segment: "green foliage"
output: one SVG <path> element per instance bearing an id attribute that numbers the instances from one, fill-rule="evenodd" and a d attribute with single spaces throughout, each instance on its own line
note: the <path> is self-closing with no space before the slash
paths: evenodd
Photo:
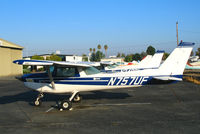
<path id="1" fill-rule="evenodd" d="M 27 65 L 23 65 L 23 69 L 28 69 L 29 66 Z"/>
<path id="2" fill-rule="evenodd" d="M 50 55 L 52 56 L 46 58 L 46 60 L 57 61 L 62 61 L 62 58 L 54 54 Z"/>
<path id="3" fill-rule="evenodd" d="M 38 60 L 44 60 L 44 57 L 36 55 L 35 55 L 31 57 L 31 59 Z"/>
<path id="4" fill-rule="evenodd" d="M 90 61 L 93 61 L 91 62 L 96 61 L 96 54 L 94 53 L 92 53 L 90 59 Z"/>
<path id="5" fill-rule="evenodd" d="M 121 57 L 121 55 L 118 51 L 117 57 Z"/>
<path id="6" fill-rule="evenodd" d="M 88 58 L 86 54 L 83 54 L 82 57 L 83 62 L 84 61 L 88 61 Z"/>
<path id="7" fill-rule="evenodd" d="M 155 48 L 150 45 L 150 47 L 149 45 L 146 51 L 147 54 L 150 55 L 154 55 L 156 50 L 155 49 Z"/>
<path id="8" fill-rule="evenodd" d="M 137 53 L 132 56 L 132 60 L 138 61 L 139 60 L 140 61 L 142 59 L 140 54 L 138 53 Z"/>
<path id="9" fill-rule="evenodd" d="M 109 46 L 105 45 L 104 46 L 105 51 L 109 48 L 107 47 Z"/>
<path id="10" fill-rule="evenodd" d="M 95 47 L 94 49 L 93 47 L 93 53 L 97 52 L 96 51 Z"/>
<path id="11" fill-rule="evenodd" d="M 127 55 L 125 58 L 125 62 L 132 62 L 132 55 Z"/>
<path id="12" fill-rule="evenodd" d="M 194 54 L 194 52 L 192 50 L 190 56 L 193 56 Z"/>
<path id="13" fill-rule="evenodd" d="M 27 74 L 31 73 L 31 70 L 29 69 L 23 69 L 23 74 Z"/>
<path id="14" fill-rule="evenodd" d="M 108 46 L 106 45 L 104 45 L 105 53 L 106 58 L 107 56 L 107 52 Z"/>
<path id="15" fill-rule="evenodd" d="M 170 54 L 165 52 L 163 56 L 162 60 L 166 60 L 167 58 Z"/>
<path id="16" fill-rule="evenodd" d="M 91 56 L 90 61 L 102 61 L 100 60 L 106 56 L 100 51 L 97 51 L 96 53 L 93 52 Z"/>
<path id="17" fill-rule="evenodd" d="M 97 47 L 100 51 L 101 48 L 101 45 L 99 43 Z"/>
<path id="18" fill-rule="evenodd" d="M 123 53 L 122 52 L 121 57 L 125 58 L 125 54 Z"/>
<path id="19" fill-rule="evenodd" d="M 121 57 L 125 58 L 126 57 L 124 53 L 119 53 L 118 51 L 117 57 Z"/>
<path id="20" fill-rule="evenodd" d="M 199 56 L 200 58 L 200 48 L 198 48 L 196 52 L 196 56 Z"/>
<path id="21" fill-rule="evenodd" d="M 141 54 L 141 58 L 145 58 L 143 57 L 147 56 L 147 53 L 145 52 L 141 52 L 140 56 Z"/>
<path id="22" fill-rule="evenodd" d="M 101 60 L 104 56 L 102 52 L 101 51 L 97 51 L 96 54 L 96 61 L 101 61 Z"/>
<path id="23" fill-rule="evenodd" d="M 92 48 L 89 48 L 90 54 L 92 52 Z"/>

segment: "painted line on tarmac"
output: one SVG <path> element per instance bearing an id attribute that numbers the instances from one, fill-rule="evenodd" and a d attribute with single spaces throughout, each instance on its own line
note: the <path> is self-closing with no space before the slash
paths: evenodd
<path id="1" fill-rule="evenodd" d="M 45 112 L 47 113 L 54 109 L 54 107 L 52 107 Z"/>
<path id="2" fill-rule="evenodd" d="M 87 105 L 83 105 L 79 107 L 91 107 L 104 106 L 124 106 L 137 105 L 150 105 L 153 103 L 119 103 L 115 104 L 110 103 L 106 104 L 99 104 Z M 53 107 L 49 108 L 49 109 L 45 111 L 47 113 L 53 110 L 54 109 L 56 108 L 54 107 Z M 76 108 L 78 107 L 80 106 L 76 106 Z"/>

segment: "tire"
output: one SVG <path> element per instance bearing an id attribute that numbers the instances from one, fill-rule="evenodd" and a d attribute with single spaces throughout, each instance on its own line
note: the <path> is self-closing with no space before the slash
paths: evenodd
<path id="1" fill-rule="evenodd" d="M 34 103 L 35 106 L 41 106 L 42 102 L 41 100 L 36 100 Z"/>
<path id="2" fill-rule="evenodd" d="M 77 94 L 74 98 L 73 101 L 76 102 L 80 102 L 82 100 L 82 96 L 79 95 L 81 94 Z"/>
<path id="3" fill-rule="evenodd" d="M 66 110 L 70 110 L 72 106 L 72 105 L 71 101 L 67 100 L 63 100 L 60 105 L 60 109 Z"/>

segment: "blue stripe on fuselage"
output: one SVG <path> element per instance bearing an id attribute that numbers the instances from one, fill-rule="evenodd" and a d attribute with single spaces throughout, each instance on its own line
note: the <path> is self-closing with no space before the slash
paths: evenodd
<path id="1" fill-rule="evenodd" d="M 64 84 L 81 85 L 101 85 L 116 86 L 120 86 L 137 85 L 144 85 L 153 77 L 145 76 L 136 76 L 134 77 L 129 76 L 125 77 L 99 77 L 81 78 L 75 78 L 77 77 L 69 78 L 54 78 L 55 85 L 56 84 Z M 32 80 L 37 83 L 50 83 L 50 80 L 46 78 L 41 79 L 35 78 L 32 79 Z"/>

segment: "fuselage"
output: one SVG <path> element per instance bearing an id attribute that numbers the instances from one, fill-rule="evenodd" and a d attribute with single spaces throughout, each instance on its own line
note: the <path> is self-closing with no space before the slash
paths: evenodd
<path id="1" fill-rule="evenodd" d="M 83 91 L 87 91 L 104 90 L 109 89 L 137 87 L 148 84 L 152 81 L 153 77 L 160 77 L 158 69 L 153 69 L 135 70 L 131 70 L 129 69 L 122 72 L 114 73 L 107 73 L 99 72 L 93 68 L 94 67 L 84 69 L 80 68 L 67 68 L 55 67 L 52 73 L 55 88 L 52 88 L 51 82 L 47 72 L 41 73 L 32 74 L 24 75 L 22 78 L 26 86 L 32 89 L 36 90 L 40 92 L 55 93 L 65 93 L 77 91 L 81 92 Z"/>

